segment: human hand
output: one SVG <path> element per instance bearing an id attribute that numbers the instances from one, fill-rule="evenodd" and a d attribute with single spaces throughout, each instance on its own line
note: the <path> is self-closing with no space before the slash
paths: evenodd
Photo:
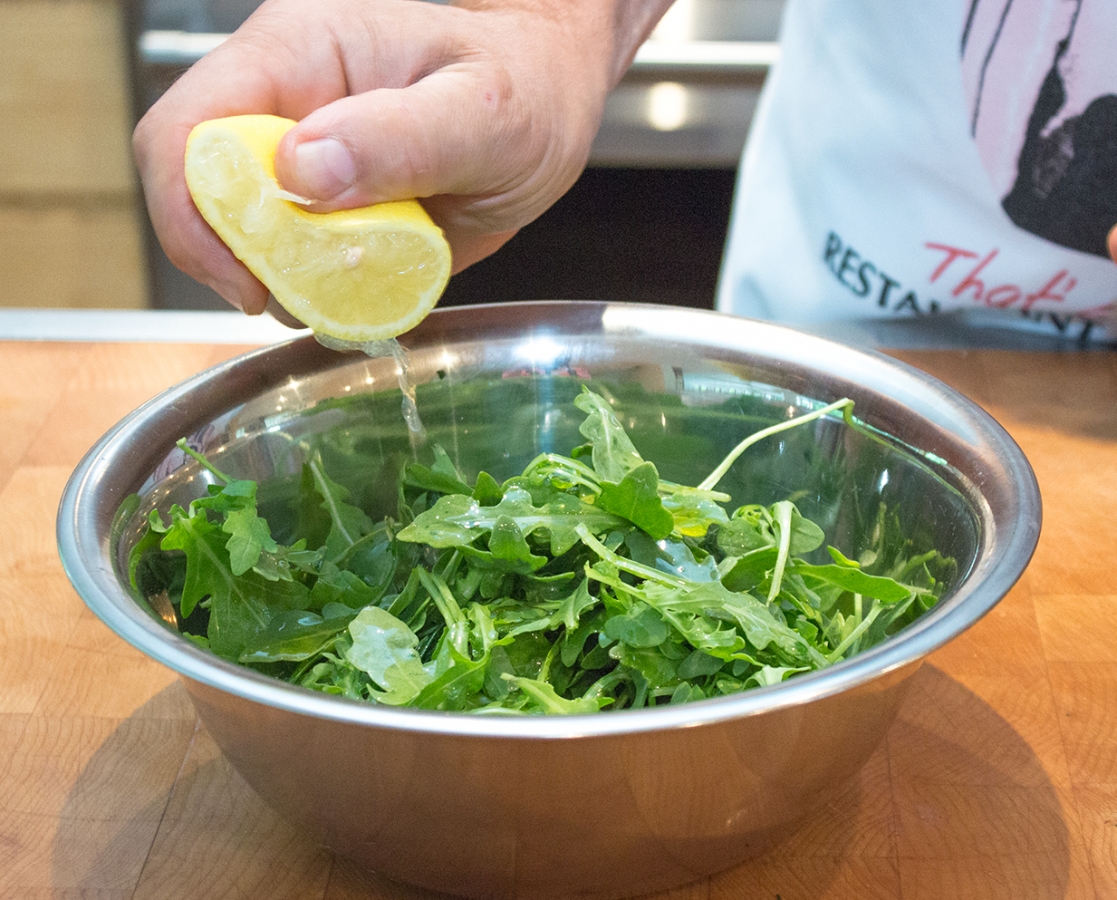
<path id="1" fill-rule="evenodd" d="M 145 115 L 135 130 L 133 145 L 153 226 L 171 262 L 248 313 L 260 313 L 269 293 L 211 231 L 192 203 L 184 178 L 184 144 L 193 125 L 208 119 L 247 113 L 271 113 L 299 121 L 277 150 L 276 173 L 283 188 L 314 201 L 311 209 L 322 212 L 396 199 L 419 198 L 451 242 L 455 273 L 493 252 L 558 199 L 571 186 L 585 166 L 606 98 L 671 0 L 466 0 L 451 6 L 413 0 L 267 0 L 228 40 L 192 67 Z"/>
<path id="2" fill-rule="evenodd" d="M 1112 259 L 1117 263 L 1117 224 L 1110 231 L 1107 238 L 1107 245 L 1108 251 Z"/>

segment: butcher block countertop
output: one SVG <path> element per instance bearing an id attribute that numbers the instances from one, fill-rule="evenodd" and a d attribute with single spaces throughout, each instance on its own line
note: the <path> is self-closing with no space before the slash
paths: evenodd
<path id="1" fill-rule="evenodd" d="M 952 384 L 987 408 L 1019 442 L 1035 467 L 1044 500 L 1043 532 L 1032 564 L 1007 598 L 971 630 L 933 655 L 920 671 L 886 740 L 855 781 L 767 856 L 659 897 L 674 900 L 876 900 L 1008 900 L 1117 897 L 1117 356 L 1106 352 L 906 351 L 897 355 Z M 87 611 L 62 572 L 53 535 L 58 501 L 68 476 L 86 450 L 116 421 L 155 393 L 243 349 L 231 345 L 0 341 L 0 898 L 118 900 L 217 900 L 221 898 L 423 900 L 431 895 L 368 875 L 309 842 L 270 811 L 230 767 L 198 722 L 178 677 L 122 642 Z"/>

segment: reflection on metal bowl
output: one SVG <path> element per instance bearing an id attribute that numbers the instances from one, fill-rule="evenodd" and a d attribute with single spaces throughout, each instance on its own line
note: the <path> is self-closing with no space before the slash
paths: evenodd
<path id="1" fill-rule="evenodd" d="M 778 326 L 669 307 L 552 302 L 442 310 L 404 337 L 426 431 L 471 475 L 483 464 L 497 479 L 514 474 L 538 452 L 574 446 L 580 417 L 566 403 L 585 378 L 607 389 L 638 448 L 670 479 L 694 483 L 747 432 L 848 395 L 865 430 L 827 419 L 752 448 L 721 485 L 738 502 L 770 503 L 793 494 L 802 511 L 823 525 L 830 541 L 856 554 L 881 504 L 895 513 L 916 550 L 934 547 L 958 560 L 958 577 L 939 604 L 906 630 L 873 649 L 819 672 L 721 699 L 589 716 L 488 717 L 391 709 L 311 693 L 221 661 L 176 634 L 129 591 L 126 560 L 148 510 L 187 501 L 205 489 L 196 465 L 173 447 L 185 435 L 236 476 L 283 482 L 297 477 L 306 443 L 338 434 L 361 447 L 367 466 L 349 484 L 369 507 L 392 502 L 399 463 L 416 451 L 400 412 L 394 360 L 333 353 L 306 338 L 255 352 L 202 373 L 137 410 L 97 444 L 72 476 L 59 513 L 58 535 L 65 568 L 89 607 L 124 639 L 180 673 L 205 725 L 244 778 L 277 809 L 330 847 L 392 877 L 432 889 L 476 897 L 620 897 L 671 887 L 726 868 L 766 849 L 839 789 L 876 749 L 920 660 L 986 614 L 1022 573 L 1038 538 L 1041 502 L 1029 464 L 1005 432 L 973 403 L 911 367 Z"/>

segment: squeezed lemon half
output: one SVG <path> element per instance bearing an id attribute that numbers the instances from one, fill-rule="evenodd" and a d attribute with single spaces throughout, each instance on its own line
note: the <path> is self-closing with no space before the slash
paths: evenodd
<path id="1" fill-rule="evenodd" d="M 392 338 L 414 327 L 430 312 L 445 289 L 451 270 L 451 252 L 442 232 L 417 201 L 407 200 L 327 213 L 309 213 L 280 188 L 275 175 L 274 156 L 282 135 L 295 124 L 292 120 L 268 115 L 246 115 L 206 121 L 193 128 L 186 145 L 185 170 L 187 184 L 198 211 L 230 249 L 269 290 L 286 310 L 318 334 L 358 345 Z"/>

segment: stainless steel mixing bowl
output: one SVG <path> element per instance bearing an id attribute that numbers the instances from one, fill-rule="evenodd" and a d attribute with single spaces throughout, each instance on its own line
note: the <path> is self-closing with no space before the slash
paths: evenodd
<path id="1" fill-rule="evenodd" d="M 138 409 L 101 440 L 75 471 L 61 504 L 57 534 L 66 571 L 90 608 L 122 638 L 180 673 L 203 722 L 244 778 L 274 807 L 329 846 L 389 876 L 433 889 L 476 897 L 618 897 L 666 888 L 725 868 L 766 849 L 854 774 L 879 744 L 922 658 L 986 614 L 1020 576 L 1039 537 L 1040 499 L 1032 471 L 1018 447 L 987 414 L 945 385 L 903 364 L 774 325 L 675 308 L 564 302 L 449 309 L 436 312 L 405 338 L 424 427 L 472 475 L 482 465 L 498 478 L 514 474 L 538 452 L 580 444 L 570 398 L 585 379 L 607 392 L 640 449 L 670 479 L 695 484 L 745 433 L 849 395 L 864 430 L 828 418 L 753 447 L 721 485 L 738 502 L 773 502 L 793 495 L 803 512 L 824 525 L 830 541 L 852 555 L 865 546 L 882 507 L 895 515 L 915 551 L 934 547 L 958 560 L 958 575 L 943 602 L 897 637 L 827 670 L 723 699 L 582 717 L 493 718 L 362 705 L 296 688 L 221 661 L 172 632 L 128 586 L 126 559 L 149 510 L 187 501 L 204 491 L 205 475 L 174 446 L 183 435 L 234 476 L 270 480 L 274 500 L 298 476 L 306 444 L 361 450 L 362 469 L 338 474 L 370 508 L 392 501 L 399 462 L 417 452 L 401 414 L 395 360 L 331 352 L 308 338 L 254 352 L 200 374 Z"/>

